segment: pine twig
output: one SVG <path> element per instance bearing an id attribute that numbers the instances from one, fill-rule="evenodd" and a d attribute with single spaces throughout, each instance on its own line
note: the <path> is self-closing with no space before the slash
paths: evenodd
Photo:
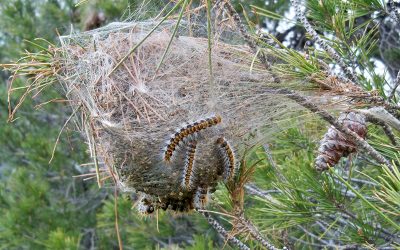
<path id="1" fill-rule="evenodd" d="M 252 223 L 248 220 L 247 220 L 242 216 L 241 216 L 238 218 L 240 223 L 241 224 L 246 227 L 252 237 L 257 241 L 263 245 L 266 249 L 273 250 L 278 250 L 277 248 L 270 243 L 265 239 L 264 239 L 260 233 Z M 289 249 L 285 247 L 284 247 L 283 249 Z"/>
<path id="2" fill-rule="evenodd" d="M 249 184 L 247 184 L 244 186 L 248 193 L 252 194 L 253 195 L 259 196 L 259 197 L 270 201 L 271 197 L 269 197 L 269 194 L 274 193 L 281 193 L 281 191 L 277 190 L 262 190 L 258 188 L 253 185 Z"/>
<path id="3" fill-rule="evenodd" d="M 207 220 L 210 225 L 221 235 L 221 237 L 228 241 L 232 244 L 239 248 L 241 250 L 250 250 L 250 248 L 238 239 L 237 238 L 230 235 L 229 234 L 216 220 L 211 217 L 209 213 L 204 211 L 198 210 L 198 212 L 202 214 Z"/>
<path id="4" fill-rule="evenodd" d="M 397 10 L 394 2 L 392 1 L 394 0 L 390 0 L 388 1 L 389 5 L 389 12 L 390 16 L 394 19 L 395 23 L 396 21 L 399 25 L 400 23 L 400 15 Z"/>
<path id="5" fill-rule="evenodd" d="M 335 248 L 338 246 L 334 245 L 331 244 L 325 240 L 322 239 L 316 235 L 309 231 L 305 228 L 300 225 L 296 226 L 301 229 L 304 233 L 317 240 L 326 246 L 333 248 Z"/>
<path id="6" fill-rule="evenodd" d="M 327 42 L 322 39 L 311 25 L 306 18 L 304 13 L 303 13 L 297 0 L 291 0 L 291 3 L 295 10 L 298 20 L 303 24 L 305 29 L 320 46 L 336 61 L 344 72 L 347 77 L 354 83 L 358 81 L 356 75 L 351 72 L 342 58 Z"/>
<path id="7" fill-rule="evenodd" d="M 381 121 L 395 129 L 399 131 L 400 131 L 400 120 L 399 120 L 386 110 L 385 108 L 381 107 L 374 107 L 369 109 L 355 110 L 354 111 L 361 113 L 368 117 L 375 118 Z"/>
<path id="8" fill-rule="evenodd" d="M 384 122 L 374 117 L 368 116 L 367 117 L 367 121 L 377 125 L 381 126 L 384 132 L 388 138 L 394 146 L 397 146 L 397 142 L 394 134 L 391 128 Z"/>
<path id="9" fill-rule="evenodd" d="M 395 95 L 397 89 L 400 84 L 400 69 L 399 71 L 396 78 L 394 82 L 394 85 L 388 97 L 388 102 L 392 101 L 391 100 Z M 400 25 L 400 22 L 399 23 Z"/>
<path id="10" fill-rule="evenodd" d="M 272 66 L 270 64 L 263 53 L 257 53 L 258 49 L 256 44 L 254 40 L 248 32 L 245 26 L 242 21 L 240 16 L 236 11 L 232 5 L 229 0 L 224 1 L 224 7 L 225 9 L 233 19 L 238 27 L 239 31 L 245 40 L 245 41 L 248 45 L 253 51 L 253 53 L 257 54 L 258 59 L 264 64 L 267 69 L 268 69 Z"/>
<path id="11" fill-rule="evenodd" d="M 355 133 L 338 122 L 336 118 L 329 114 L 327 111 L 320 108 L 310 101 L 303 96 L 291 90 L 282 88 L 277 90 L 277 94 L 282 94 L 309 110 L 319 115 L 323 119 L 329 123 L 342 133 L 346 135 L 352 140 L 353 140 L 357 147 L 362 149 L 366 152 L 374 159 L 381 164 L 387 165 L 393 173 L 393 167 L 388 160 L 384 157 L 378 152 L 367 142 Z"/>
<path id="12" fill-rule="evenodd" d="M 239 31 L 247 44 L 251 49 L 256 56 L 264 66 L 267 70 L 272 68 L 271 67 L 271 63 L 269 62 L 270 58 L 267 56 L 261 51 L 259 49 L 255 40 L 249 33 L 246 27 L 243 23 L 240 16 L 236 11 L 232 5 L 229 0 L 225 0 L 223 7 L 229 14 L 233 19 L 238 27 Z M 279 83 L 280 81 L 279 77 L 277 76 L 272 72 L 271 71 L 271 75 L 274 81 L 274 82 Z"/>
<path id="13" fill-rule="evenodd" d="M 282 173 L 278 167 L 272 156 L 271 151 L 268 145 L 267 144 L 263 144 L 264 152 L 265 152 L 272 167 L 276 172 L 279 179 L 282 181 L 286 180 L 285 176 Z"/>

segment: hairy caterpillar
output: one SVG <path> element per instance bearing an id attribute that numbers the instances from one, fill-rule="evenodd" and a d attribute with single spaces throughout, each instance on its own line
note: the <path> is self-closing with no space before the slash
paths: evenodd
<path id="1" fill-rule="evenodd" d="M 208 199 L 208 187 L 198 187 L 194 196 L 194 207 L 197 209 L 202 209 L 207 205 Z"/>
<path id="2" fill-rule="evenodd" d="M 184 168 L 182 182 L 182 187 L 187 188 L 185 189 L 190 189 L 191 187 L 193 175 L 193 170 L 195 158 L 195 154 L 197 145 L 197 142 L 195 141 L 191 141 L 188 146 L 187 151 Z"/>
<path id="3" fill-rule="evenodd" d="M 143 215 L 147 215 L 152 214 L 155 210 L 155 208 L 153 204 L 145 197 L 143 198 L 142 198 L 137 206 L 137 209 L 139 213 Z"/>
<path id="4" fill-rule="evenodd" d="M 182 128 L 177 132 L 174 135 L 170 140 L 165 151 L 164 156 L 164 160 L 166 161 L 170 161 L 173 154 L 175 150 L 178 146 L 184 139 L 197 133 L 209 127 L 214 126 L 218 124 L 222 121 L 222 118 L 218 115 L 216 115 L 216 116 L 195 122 L 186 126 Z"/>
<path id="5" fill-rule="evenodd" d="M 236 162 L 234 153 L 228 141 L 225 140 L 225 138 L 221 137 L 217 139 L 217 143 L 220 147 L 221 153 L 223 157 L 224 163 L 225 182 L 226 181 L 231 180 L 233 177 L 235 172 Z"/>

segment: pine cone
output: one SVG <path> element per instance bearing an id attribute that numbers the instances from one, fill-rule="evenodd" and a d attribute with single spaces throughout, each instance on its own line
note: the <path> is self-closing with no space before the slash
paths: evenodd
<path id="1" fill-rule="evenodd" d="M 326 170 L 330 167 L 332 167 L 337 164 L 342 157 L 345 157 L 352 153 L 356 152 L 357 150 L 356 144 L 352 141 L 346 136 L 335 128 L 331 126 L 326 133 L 320 143 L 320 146 L 318 150 L 319 154 L 316 159 L 315 166 L 317 170 L 321 171 Z M 366 137 L 367 131 L 365 116 L 361 114 L 353 112 L 343 113 L 339 116 L 338 121 L 346 127 L 357 134 L 364 139 Z"/>

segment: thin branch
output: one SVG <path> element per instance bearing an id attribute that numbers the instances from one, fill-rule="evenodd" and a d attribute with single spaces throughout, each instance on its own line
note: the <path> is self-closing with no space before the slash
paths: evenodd
<path id="1" fill-rule="evenodd" d="M 55 152 L 59 141 L 62 133 L 65 128 L 74 115 L 77 113 L 81 106 L 80 104 L 72 113 L 68 118 L 62 127 L 58 135 L 52 151 L 51 157 L 49 161 L 49 165 L 51 163 L 54 158 Z"/>
<path id="2" fill-rule="evenodd" d="M 388 102 L 392 101 L 391 100 L 395 95 L 397 89 L 400 84 L 400 69 L 395 80 L 394 81 L 394 85 L 391 91 L 391 92 L 388 97 Z M 400 22 L 399 23 L 400 25 Z"/>
<path id="3" fill-rule="evenodd" d="M 197 211 L 200 213 L 206 218 L 208 222 L 221 236 L 223 238 L 228 241 L 232 244 L 239 248 L 241 250 L 250 250 L 250 248 L 238 239 L 230 235 L 229 234 L 216 220 L 212 218 L 208 212 L 201 211 Z"/>
<path id="4" fill-rule="evenodd" d="M 269 200 L 272 198 L 268 196 L 271 193 L 281 193 L 281 191 L 279 190 L 262 190 L 258 188 L 253 185 L 249 184 L 248 184 L 244 186 L 247 191 L 251 194 L 256 195 L 264 199 Z"/>
<path id="5" fill-rule="evenodd" d="M 266 144 L 264 144 L 263 147 L 265 152 L 272 167 L 276 172 L 278 177 L 281 181 L 286 181 L 286 179 L 285 177 L 280 170 L 277 165 L 272 156 L 271 151 L 268 145 Z"/>
<path id="6" fill-rule="evenodd" d="M 377 125 L 381 126 L 386 135 L 394 146 L 397 146 L 397 142 L 394 134 L 391 128 L 384 122 L 373 117 L 369 116 L 367 116 L 367 121 Z"/>
<path id="7" fill-rule="evenodd" d="M 400 131 L 400 121 L 390 113 L 382 107 L 372 107 L 374 108 L 358 110 L 353 110 L 356 112 L 362 113 L 368 117 L 376 118 L 377 119 L 389 125 L 399 131 Z"/>
<path id="8" fill-rule="evenodd" d="M 354 178 L 349 178 L 349 176 L 345 176 L 345 174 L 343 177 L 345 180 L 357 183 L 366 184 L 364 185 L 378 186 L 377 184 L 366 180 Z"/>
<path id="9" fill-rule="evenodd" d="M 115 187 L 114 188 L 114 205 L 115 223 L 115 228 L 117 236 L 119 248 L 119 250 L 123 250 L 123 246 L 121 237 L 119 229 L 118 214 L 118 191 L 116 183 L 114 183 Z"/>
<path id="10" fill-rule="evenodd" d="M 263 245 L 266 249 L 273 250 L 277 250 L 277 248 L 270 243 L 265 239 L 262 236 L 255 226 L 248 220 L 247 220 L 242 216 L 238 218 L 241 224 L 247 228 L 249 232 L 252 237 Z M 284 249 L 287 249 L 285 246 Z"/>
<path id="11" fill-rule="evenodd" d="M 349 129 L 338 122 L 336 118 L 329 114 L 327 111 L 320 108 L 310 101 L 303 96 L 291 90 L 282 88 L 277 90 L 277 94 L 282 94 L 309 110 L 319 115 L 323 119 L 329 123 L 333 126 L 338 130 L 349 137 L 355 143 L 357 147 L 363 149 L 369 155 L 379 163 L 382 164 L 387 165 L 393 173 L 393 167 L 388 160 L 384 157 L 378 152 L 367 142 L 357 134 Z"/>
<path id="12" fill-rule="evenodd" d="M 400 24 L 400 15 L 397 10 L 397 9 L 393 0 L 390 0 L 388 1 L 389 5 L 389 11 L 390 17 L 392 17 L 395 21 L 396 22 L 399 24 Z"/>
<path id="13" fill-rule="evenodd" d="M 351 72 L 342 58 L 326 41 L 322 39 L 308 21 L 300 7 L 300 6 L 297 0 L 291 0 L 291 3 L 295 9 L 296 14 L 298 19 L 303 25 L 306 30 L 319 45 L 336 61 L 349 79 L 353 82 L 357 82 L 357 78 L 356 75 Z"/>
<path id="14" fill-rule="evenodd" d="M 322 239 L 316 235 L 309 231 L 305 228 L 300 225 L 296 226 L 299 228 L 305 233 L 311 237 L 322 243 L 326 246 L 332 247 L 335 248 L 338 246 L 334 245 L 333 245 L 328 242 L 327 241 Z"/>
<path id="15" fill-rule="evenodd" d="M 258 58 L 265 66 L 268 70 L 271 66 L 270 64 L 267 60 L 264 54 L 262 53 L 257 53 L 258 49 L 256 43 L 247 30 L 246 26 L 243 23 L 240 16 L 236 11 L 232 5 L 229 0 L 224 1 L 224 7 L 225 9 L 233 19 L 238 27 L 239 31 L 245 40 L 245 41 L 248 45 L 253 51 L 256 54 L 258 54 Z"/>
<path id="16" fill-rule="evenodd" d="M 243 23 L 240 16 L 236 11 L 232 5 L 229 0 L 225 0 L 223 7 L 233 19 L 235 21 L 237 28 L 238 26 L 239 31 L 247 44 L 259 60 L 264 66 L 267 70 L 271 68 L 271 63 L 268 61 L 272 59 L 267 57 L 262 51 L 260 51 L 254 38 L 251 36 L 246 27 Z M 275 74 L 271 72 L 271 75 L 274 80 L 274 82 L 279 83 L 280 81 L 279 77 L 275 75 Z"/>

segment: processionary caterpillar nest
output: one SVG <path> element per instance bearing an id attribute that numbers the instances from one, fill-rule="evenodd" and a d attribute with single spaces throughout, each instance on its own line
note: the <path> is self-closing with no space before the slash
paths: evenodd
<path id="1" fill-rule="evenodd" d="M 98 157 L 112 167 L 120 188 L 124 191 L 141 192 L 146 198 L 140 209 L 146 212 L 149 207 L 186 211 L 195 208 L 194 200 L 201 200 L 198 194 L 212 192 L 219 181 L 231 179 L 234 172 L 234 156 L 239 160 L 247 149 L 258 144 L 278 127 L 275 121 L 290 117 L 301 108 L 287 99 L 274 93 L 273 79 L 246 46 L 229 44 L 220 40 L 214 40 L 212 50 L 212 77 L 210 73 L 207 38 L 188 36 L 188 27 L 182 26 L 180 34 L 174 38 L 163 62 L 157 71 L 157 67 L 170 41 L 175 22 L 166 22 L 157 29 L 111 74 L 110 73 L 120 59 L 128 54 L 129 50 L 142 41 L 156 23 L 149 21 L 130 23 L 114 23 L 101 29 L 74 35 L 61 37 L 63 56 L 60 78 L 69 99 L 81 106 L 83 130 L 89 137 L 94 134 L 94 143 Z M 195 159 L 188 159 L 188 148 L 195 140 L 196 146 L 189 155 Z M 221 153 L 221 141 L 223 137 L 222 149 L 229 150 Z M 279 124 L 279 129 L 291 124 Z"/>

